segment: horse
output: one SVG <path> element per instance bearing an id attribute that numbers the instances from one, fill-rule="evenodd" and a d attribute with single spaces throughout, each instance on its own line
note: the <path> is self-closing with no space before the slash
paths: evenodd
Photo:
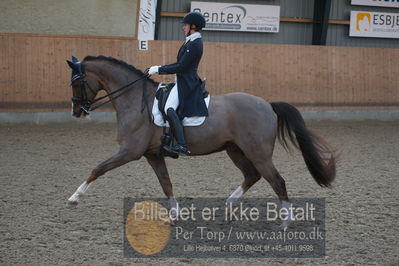
<path id="1" fill-rule="evenodd" d="M 276 139 L 289 151 L 289 141 L 301 152 L 306 165 L 312 177 L 322 187 L 330 187 L 336 175 L 336 157 L 334 152 L 324 140 L 308 129 L 301 114 L 297 108 L 285 102 L 274 102 L 270 103 L 259 97 L 244 93 L 230 93 L 221 95 L 211 96 L 209 107 L 209 115 L 201 126 L 183 128 L 187 143 L 191 152 L 190 156 L 206 155 L 224 150 L 244 177 L 242 184 L 231 194 L 227 201 L 233 203 L 263 177 L 271 186 L 281 203 L 281 208 L 289 208 L 290 204 L 287 193 L 285 181 L 273 164 L 272 157 Z M 150 112 L 159 83 L 156 82 L 139 69 L 121 60 L 104 56 L 87 56 L 81 63 L 75 57 L 73 62 L 67 60 L 72 72 L 71 86 L 72 90 L 72 114 L 76 117 L 86 116 L 98 92 L 104 89 L 116 111 L 117 123 L 117 140 L 120 146 L 118 152 L 94 168 L 87 179 L 68 200 L 69 204 L 76 205 L 79 199 L 96 179 L 111 170 L 134 160 L 138 160 L 144 156 L 154 171 L 166 196 L 169 200 L 171 210 L 178 214 L 179 206 L 174 194 L 164 157 L 159 155 L 163 129 L 152 123 Z M 293 217 L 288 217 L 281 226 L 286 229 Z M 126 89 L 123 94 L 118 92 L 120 88 Z"/>

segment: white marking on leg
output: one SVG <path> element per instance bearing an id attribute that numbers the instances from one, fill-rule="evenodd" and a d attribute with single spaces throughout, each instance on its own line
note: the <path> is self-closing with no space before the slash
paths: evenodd
<path id="1" fill-rule="evenodd" d="M 176 199 L 175 197 L 171 197 L 170 199 L 169 197 L 169 202 L 171 207 L 170 218 L 173 220 L 177 219 L 177 217 L 178 217 L 180 213 L 180 209 L 179 204 Z"/>
<path id="2" fill-rule="evenodd" d="M 291 203 L 287 201 L 282 200 L 281 203 L 281 208 L 287 209 L 288 213 L 287 219 L 283 220 L 283 221 L 280 227 L 284 230 L 286 230 L 291 222 L 295 220 L 294 217 L 292 207 L 292 203 Z"/>
<path id="3" fill-rule="evenodd" d="M 81 184 L 75 192 L 68 200 L 70 202 L 78 202 L 80 196 L 84 194 L 86 194 L 85 193 L 91 184 L 88 184 L 85 182 Z"/>
<path id="4" fill-rule="evenodd" d="M 243 191 L 242 186 L 239 186 L 230 196 L 227 200 L 226 202 L 228 203 L 232 203 L 236 201 L 244 194 L 244 189 Z"/>

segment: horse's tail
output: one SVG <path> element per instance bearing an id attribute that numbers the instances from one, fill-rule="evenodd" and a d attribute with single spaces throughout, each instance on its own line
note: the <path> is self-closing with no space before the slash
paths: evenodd
<path id="1" fill-rule="evenodd" d="M 303 118 L 299 111 L 293 106 L 287 103 L 281 102 L 273 102 L 271 105 L 278 118 L 278 137 L 280 142 L 287 150 L 289 149 L 288 144 L 286 139 L 287 135 L 296 148 L 298 148 L 301 152 L 308 169 L 315 180 L 320 186 L 329 187 L 335 178 L 336 170 L 336 159 L 332 150 L 328 146 L 325 141 L 310 131 L 306 126 Z M 295 133 L 295 138 L 293 134 L 293 133 Z"/>

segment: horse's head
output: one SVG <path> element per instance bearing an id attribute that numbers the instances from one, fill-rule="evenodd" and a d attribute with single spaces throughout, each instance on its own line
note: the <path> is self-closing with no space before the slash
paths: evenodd
<path id="1" fill-rule="evenodd" d="M 72 61 L 67 60 L 68 65 L 72 70 L 71 80 L 72 94 L 72 115 L 76 117 L 85 116 L 89 114 L 90 109 L 91 105 L 97 94 L 100 89 L 100 83 L 93 78 L 87 77 L 84 66 L 84 63 L 79 61 L 76 57 L 72 56 Z"/>

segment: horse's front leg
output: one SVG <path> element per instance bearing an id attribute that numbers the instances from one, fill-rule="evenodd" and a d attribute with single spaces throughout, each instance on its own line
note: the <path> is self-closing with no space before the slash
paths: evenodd
<path id="1" fill-rule="evenodd" d="M 133 152 L 127 149 L 121 148 L 119 152 L 100 164 L 93 170 L 91 174 L 85 182 L 81 185 L 79 187 L 75 192 L 68 200 L 68 204 L 72 205 L 76 205 L 78 203 L 79 197 L 85 194 L 91 183 L 106 172 L 125 164 L 133 160 L 136 160 L 140 158 L 140 156 L 136 156 Z"/>
<path id="2" fill-rule="evenodd" d="M 173 193 L 172 183 L 171 183 L 168 172 L 165 162 L 164 157 L 158 157 L 150 155 L 151 156 L 146 156 L 146 158 L 156 174 L 163 190 L 166 196 L 169 200 L 170 205 L 171 209 L 171 218 L 175 218 L 178 216 L 180 208 L 178 203 Z"/>

